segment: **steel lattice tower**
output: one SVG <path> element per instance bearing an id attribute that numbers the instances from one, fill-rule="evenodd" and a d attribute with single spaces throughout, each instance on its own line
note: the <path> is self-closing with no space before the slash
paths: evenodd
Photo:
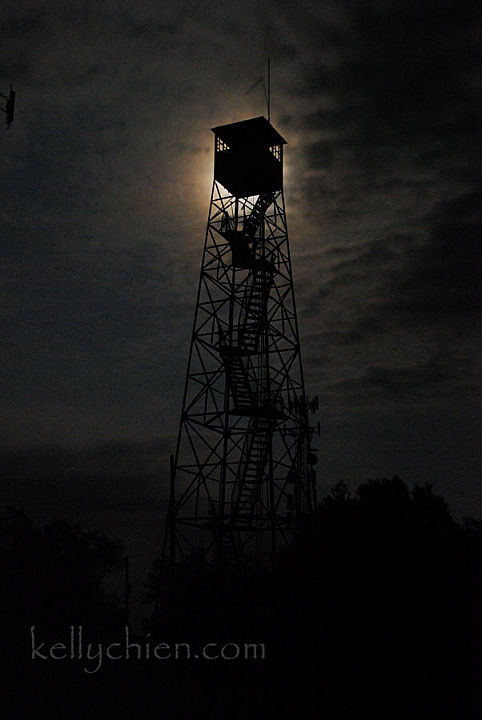
<path id="1" fill-rule="evenodd" d="M 310 442 L 283 191 L 283 139 L 263 116 L 214 128 L 215 142 L 214 176 L 176 452 L 171 459 L 171 497 L 166 547 L 169 542 L 171 561 L 190 548 L 202 546 L 209 559 L 221 570 L 253 570 L 269 567 L 278 548 L 289 545 L 302 515 L 312 510 L 315 502 L 315 477 L 310 463 Z"/>

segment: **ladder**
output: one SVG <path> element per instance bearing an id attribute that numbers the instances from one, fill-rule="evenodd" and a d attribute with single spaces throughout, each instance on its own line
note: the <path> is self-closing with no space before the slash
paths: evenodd
<path id="1" fill-rule="evenodd" d="M 244 413 L 253 410 L 255 403 L 255 398 L 250 386 L 248 375 L 238 348 L 233 348 L 229 354 L 228 369 L 232 394 L 236 410 L 241 411 L 243 415 Z"/>
<path id="2" fill-rule="evenodd" d="M 246 219 L 244 223 L 244 231 L 247 237 L 251 238 L 255 235 L 256 231 L 261 223 L 269 206 L 273 201 L 276 195 L 276 192 L 269 192 L 259 195 L 259 196 L 250 214 Z"/>
<path id="3" fill-rule="evenodd" d="M 240 326 L 239 337 L 239 345 L 243 352 L 248 353 L 255 353 L 257 349 L 268 300 L 269 292 L 273 281 L 272 272 L 272 266 L 265 262 L 266 267 L 254 270 L 252 283 L 250 287 L 245 310 L 243 320 Z"/>
<path id="4" fill-rule="evenodd" d="M 251 439 L 247 448 L 247 456 L 240 482 L 238 494 L 233 503 L 233 513 L 236 519 L 250 523 L 253 511 L 257 502 L 268 457 L 268 435 L 270 431 L 270 424 L 268 418 L 254 417 L 251 421 Z"/>

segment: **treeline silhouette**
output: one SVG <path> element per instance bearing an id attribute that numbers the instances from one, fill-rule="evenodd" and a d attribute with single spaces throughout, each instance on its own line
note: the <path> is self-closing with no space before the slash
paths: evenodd
<path id="1" fill-rule="evenodd" d="M 145 587 L 145 624 L 137 633 L 138 642 L 187 643 L 197 651 L 208 643 L 225 644 L 264 643 L 265 659 L 201 660 L 183 659 L 105 662 L 97 674 L 86 675 L 80 662 L 31 661 L 27 633 L 34 622 L 43 636 L 65 641 L 69 626 L 83 624 L 94 641 L 120 640 L 125 620 L 121 598 L 107 592 L 106 580 L 121 567 L 122 547 L 102 537 L 56 520 L 41 530 L 20 512 L 10 510 L 2 515 L 1 528 L 3 637 L 10 639 L 6 674 L 11 688 L 9 717 L 28 717 L 30 699 L 52 708 L 69 708 L 61 717 L 90 717 L 243 718 L 299 717 L 410 719 L 480 718 L 481 708 L 480 688 L 482 523 L 474 520 L 455 522 L 445 501 L 428 486 L 410 488 L 397 478 L 365 481 L 353 495 L 344 483 L 337 484 L 305 521 L 293 547 L 279 555 L 274 572 L 260 576 L 221 578 L 196 554 L 177 567 L 174 584 L 169 584 L 156 564 Z"/>

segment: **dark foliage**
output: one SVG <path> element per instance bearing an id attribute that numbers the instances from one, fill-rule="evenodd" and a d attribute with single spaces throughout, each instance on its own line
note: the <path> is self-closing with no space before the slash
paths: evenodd
<path id="1" fill-rule="evenodd" d="M 110 574 L 118 570 L 123 557 L 122 546 L 92 531 L 85 531 L 60 519 L 53 519 L 43 528 L 38 527 L 18 508 L 7 508 L 0 516 L 0 557 L 3 582 L 0 596 L 2 640 L 8 639 L 13 645 L 18 644 L 19 634 L 28 631 L 32 623 L 42 627 L 45 634 L 54 636 L 72 625 L 88 621 L 99 633 L 110 623 L 119 620 L 119 603 L 115 596 L 110 596 L 106 589 L 106 581 Z"/>

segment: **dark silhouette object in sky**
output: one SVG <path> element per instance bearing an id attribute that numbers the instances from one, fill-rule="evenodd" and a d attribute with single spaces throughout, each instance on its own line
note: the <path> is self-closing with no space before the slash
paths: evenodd
<path id="1" fill-rule="evenodd" d="M 8 96 L 7 96 L 0 92 L 0 97 L 6 100 L 6 104 L 5 108 L 1 108 L 6 115 L 6 119 L 7 129 L 12 124 L 14 117 L 16 94 L 13 89 L 13 85 L 11 83 L 10 88 Z"/>

